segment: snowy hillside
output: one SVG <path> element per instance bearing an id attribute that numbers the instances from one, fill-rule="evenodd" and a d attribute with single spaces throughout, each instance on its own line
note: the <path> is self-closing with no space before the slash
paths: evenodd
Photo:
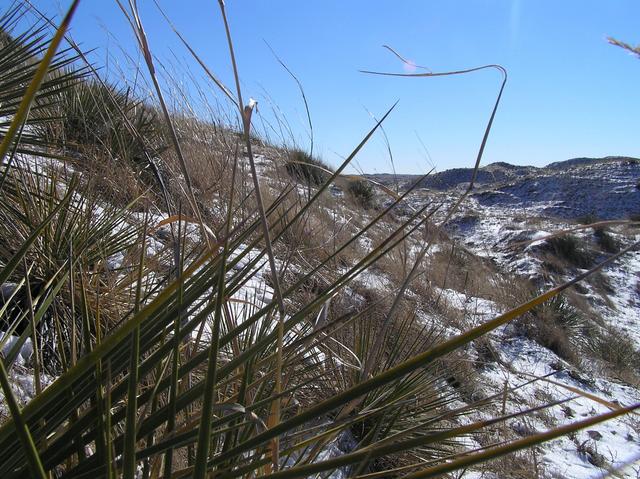
<path id="1" fill-rule="evenodd" d="M 451 240 L 470 255 L 480 258 L 505 277 L 521 278 L 533 288 L 549 288 L 568 280 L 615 252 L 640 240 L 640 224 L 613 224 L 594 229 L 582 227 L 582 223 L 619 219 L 640 219 L 640 161 L 627 158 L 608 158 L 601 160 L 571 160 L 540 169 L 490 165 L 480 170 L 477 189 L 468 197 L 446 227 Z M 598 344 L 581 347 L 569 337 L 566 345 L 536 335 L 531 325 L 514 324 L 493 333 L 489 341 L 469 352 L 476 362 L 480 380 L 475 394 L 497 394 L 502 387 L 536 377 L 547 378 L 525 387 L 505 402 L 507 409 L 535 403 L 535 398 L 547 397 L 551 400 L 573 399 L 535 421 L 512 426 L 515 434 L 525 435 L 547 426 L 561 424 L 571 418 L 586 417 L 619 404 L 631 404 L 640 400 L 640 255 L 640 250 L 635 248 L 598 274 L 573 288 L 564 296 L 579 325 L 567 326 L 567 334 L 578 334 L 572 327 L 604 332 L 614 352 L 602 350 L 606 345 Z M 635 418 L 627 418 L 546 445 L 538 450 L 536 461 L 540 477 L 604 477 L 609 467 L 622 467 L 640 457 L 640 422 Z M 412 201 L 414 208 L 426 202 L 453 204 L 470 178 L 469 170 L 451 170 L 435 175 Z M 503 293 L 494 297 L 462 287 L 459 291 L 448 290 L 447 297 L 452 307 L 474 322 L 505 307 Z M 578 227 L 576 231 L 563 236 L 548 239 L 554 232 Z M 629 466 L 621 477 L 636 477 L 633 467 Z M 576 389 L 594 395 L 595 401 L 575 393 Z M 544 321 L 545 316 L 528 317 L 526 322 Z M 575 248 L 574 257 L 558 246 Z M 511 286 L 514 293 L 521 287 L 515 278 Z M 607 360 L 622 361 L 618 366 L 607 365 Z M 592 332 L 582 339 L 590 343 Z M 551 329 L 545 329 L 544 334 L 557 334 Z M 451 187 L 435 186 L 441 181 Z"/>

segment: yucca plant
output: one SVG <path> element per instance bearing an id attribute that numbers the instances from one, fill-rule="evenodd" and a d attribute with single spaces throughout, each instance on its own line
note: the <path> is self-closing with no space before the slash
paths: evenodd
<path id="1" fill-rule="evenodd" d="M 562 296 L 557 296 L 551 300 L 533 310 L 530 315 L 522 318 L 520 324 L 526 335 L 549 349 L 565 359 L 575 361 L 581 356 L 581 352 L 588 351 L 598 336 L 598 328 L 586 315 L 575 308 Z"/>
<path id="2" fill-rule="evenodd" d="M 50 143 L 59 142 L 62 148 L 72 151 L 81 151 L 85 148 L 98 149 L 115 159 L 143 165 L 144 151 L 154 145 L 157 149 L 161 144 L 161 126 L 154 110 L 135 98 L 130 90 L 121 89 L 103 82 L 87 80 L 75 84 L 70 88 L 60 91 L 60 97 L 55 99 L 55 107 L 52 112 L 58 119 L 57 124 L 48 123 L 47 139 Z M 124 121 L 129 122 L 138 135 L 131 134 Z"/>
<path id="3" fill-rule="evenodd" d="M 18 34 L 13 32 L 24 19 L 27 9 L 16 2 L 0 14 L 0 30 L 2 37 L 0 44 L 0 137 L 5 136 L 32 79 L 39 65 L 40 56 L 44 54 L 48 46 L 47 26 L 42 22 L 37 22 L 27 30 Z M 35 146 L 41 154 L 46 153 L 41 147 L 47 144 L 37 132 L 39 128 L 51 122 L 53 115 L 50 108 L 55 102 L 58 95 L 83 79 L 87 69 L 74 67 L 77 57 L 66 50 L 56 51 L 46 71 L 43 72 L 40 84 L 29 104 L 29 114 L 25 125 L 21 125 L 19 149 L 23 151 L 32 151 Z"/>
<path id="4" fill-rule="evenodd" d="M 425 205 L 386 233 L 377 246 L 344 268 L 336 268 L 334 258 L 383 220 L 411 191 L 401 194 L 324 260 L 300 268 L 298 277 L 286 286 L 280 279 L 279 240 L 309 212 L 392 111 L 388 111 L 345 160 L 303 203 L 294 201 L 284 215 L 281 208 L 295 188 L 283 188 L 269 205 L 263 202 L 251 151 L 251 105 L 244 108 L 224 3 L 220 4 L 237 82 L 239 107 L 254 186 L 255 206 L 238 222 L 233 213 L 244 200 L 233 187 L 238 179 L 238 147 L 225 153 L 233 166 L 230 193 L 223 206 L 226 220 L 222 228 L 210 235 L 199 217 L 200 235 L 191 245 L 180 228 L 174 237 L 171 273 L 159 278 L 147 271 L 147 239 L 156 226 L 118 230 L 118 214 L 95 218 L 83 206 L 85 193 L 70 179 L 61 196 L 56 175 L 39 179 L 44 173 L 31 171 L 23 181 L 18 163 L 9 168 L 1 194 L 13 199 L 7 211 L 22 219 L 14 245 L 1 260 L 0 284 L 10 279 L 29 292 L 30 274 L 51 277 L 51 271 L 60 271 L 47 298 L 58 298 L 67 274 L 80 286 L 78 304 L 69 311 L 70 330 L 79 316 L 83 339 L 76 358 L 53 383 L 22 407 L 13 396 L 7 372 L 12 361 L 0 360 L 0 381 L 12 418 L 0 427 L 0 477 L 69 477 L 254 477 L 295 478 L 322 477 L 340 468 L 353 477 L 431 477 L 466 468 L 632 411 L 640 406 L 614 407 L 611 412 L 522 439 L 466 450 L 462 440 L 492 426 L 555 404 L 463 424 L 454 420 L 499 398 L 488 398 L 473 406 L 454 403 L 455 394 L 444 387 L 439 360 L 554 297 L 630 249 L 623 250 L 584 274 L 468 331 L 446 338 L 403 306 L 429 245 L 422 249 L 403 284 L 386 298 L 337 316 L 329 312 L 333 298 L 351 298 L 353 280 L 424 226 L 439 206 Z M 90 271 L 99 282 L 101 266 L 110 256 L 135 242 L 135 261 L 126 272 L 124 283 L 130 294 L 120 318 L 99 332 L 101 307 L 91 300 Z M 2 143 L 2 158 L 8 152 L 33 98 L 25 94 Z M 37 69 L 46 70 L 77 5 L 75 1 Z M 306 283 L 321 273 L 324 278 L 316 292 L 303 302 L 293 300 Z M 134 2 L 129 5 L 141 47 L 150 52 Z M 330 447 L 347 434 L 354 439 L 337 455 L 327 454 Z M 42 306 L 26 308 L 32 326 L 36 327 Z M 160 222 L 183 227 L 187 222 L 181 213 Z M 478 157 L 478 164 L 493 118 L 492 114 Z M 117 230 L 111 237 L 105 233 L 109 226 Z M 179 138 L 173 137 L 175 149 L 180 149 Z M 31 205 L 44 209 L 36 214 Z"/>
<path id="5" fill-rule="evenodd" d="M 374 197 L 374 190 L 371 184 L 364 180 L 355 180 L 349 182 L 348 186 L 348 190 L 349 194 L 353 197 L 357 204 L 366 209 L 371 208 Z"/>
<path id="6" fill-rule="evenodd" d="M 42 228 L 38 237 L 24 257 L 23 261 L 6 280 L 11 284 L 18 284 L 22 278 L 28 283 L 14 293 L 12 304 L 22 306 L 22 313 L 15 317 L 10 329 L 23 335 L 7 359 L 10 365 L 20 346 L 32 331 L 28 321 L 28 310 L 34 308 L 38 312 L 37 331 L 48 347 L 46 369 L 51 373 L 59 373 L 68 362 L 71 351 L 82 351 L 81 295 L 87 288 L 102 297 L 102 321 L 109 322 L 114 320 L 110 295 L 115 291 L 127 295 L 126 276 L 116 279 L 115 269 L 121 270 L 131 266 L 126 264 L 138 262 L 125 258 L 138 249 L 140 226 L 128 216 L 128 210 L 97 202 L 86 185 L 79 185 L 77 177 L 60 174 L 51 163 L 41 159 L 28 163 L 19 157 L 6 177 L 0 207 L 0 236 L 5 239 L 0 247 L 0 263 L 7 264 L 29 236 L 47 218 L 52 218 Z"/>
<path id="7" fill-rule="evenodd" d="M 301 182 L 306 185 L 318 186 L 325 182 L 330 176 L 330 167 L 320 159 L 312 157 L 310 154 L 301 149 L 295 148 L 289 152 L 287 161 L 285 167 L 288 173 L 296 180 Z"/>

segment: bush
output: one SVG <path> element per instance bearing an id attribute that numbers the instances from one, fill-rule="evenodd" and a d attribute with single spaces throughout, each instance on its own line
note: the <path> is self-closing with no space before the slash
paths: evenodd
<path id="1" fill-rule="evenodd" d="M 73 158 L 75 163 L 87 174 L 103 197 L 109 201 L 118 199 L 118 204 L 126 205 L 147 190 L 158 192 L 162 187 L 161 170 L 148 159 L 157 157 L 165 148 L 163 136 L 164 126 L 156 111 L 134 96 L 131 91 L 91 80 L 82 80 L 60 90 L 44 114 L 54 119 L 38 126 L 38 132 L 47 144 Z"/>
<path id="2" fill-rule="evenodd" d="M 578 218 L 577 217 L 577 222 L 581 224 L 586 225 L 592 224 L 598 222 L 598 217 L 592 212 Z"/>
<path id="3" fill-rule="evenodd" d="M 558 296 L 539 306 L 532 311 L 533 321 L 524 321 L 525 335 L 554 352 L 564 359 L 574 361 L 578 359 L 577 352 L 586 348 L 591 347 L 596 336 L 594 326 L 562 296 Z"/>
<path id="4" fill-rule="evenodd" d="M 289 152 L 285 167 L 290 176 L 294 179 L 312 186 L 320 186 L 329 179 L 330 175 L 327 171 L 332 171 L 331 167 L 318 158 L 314 158 L 308 153 L 299 149 L 294 149 Z"/>
<path id="5" fill-rule="evenodd" d="M 151 147 L 160 148 L 160 140 L 162 125 L 155 111 L 139 100 L 135 99 L 130 91 L 92 81 L 82 81 L 61 92 L 53 113 L 60 119 L 54 126 L 49 126 L 46 133 L 50 141 L 60 142 L 62 146 L 73 151 L 81 150 L 85 148 L 98 149 L 108 153 L 112 158 L 137 163 L 143 167 L 147 166 L 143 159 L 145 150 Z"/>
<path id="6" fill-rule="evenodd" d="M 620 246 L 618 242 L 611 235 L 607 229 L 602 227 L 594 229 L 594 235 L 598 244 L 603 251 L 609 253 L 616 253 L 620 250 Z"/>
<path id="7" fill-rule="evenodd" d="M 370 208 L 372 205 L 374 194 L 373 188 L 370 183 L 365 180 L 354 180 L 349 182 L 348 191 L 357 204 L 366 209 Z"/>
<path id="8" fill-rule="evenodd" d="M 608 363 L 612 370 L 624 377 L 631 373 L 640 373 L 640 352 L 636 347 L 635 342 L 622 332 L 612 328 L 609 328 L 599 334 L 595 339 L 592 349 L 596 356 Z"/>
<path id="9" fill-rule="evenodd" d="M 581 247 L 578 239 L 574 235 L 564 234 L 566 235 L 556 236 L 547 240 L 547 243 L 553 251 L 556 256 L 566 261 L 572 265 L 579 268 L 589 268 L 593 263 L 593 257 Z"/>

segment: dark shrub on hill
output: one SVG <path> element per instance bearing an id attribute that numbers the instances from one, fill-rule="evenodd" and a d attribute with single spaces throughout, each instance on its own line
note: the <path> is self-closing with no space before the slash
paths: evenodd
<path id="1" fill-rule="evenodd" d="M 547 243 L 552 251 L 557 257 L 562 259 L 574 266 L 580 268 L 589 268 L 593 263 L 593 257 L 581 247 L 579 239 L 572 235 L 566 234 L 548 239 Z"/>
<path id="2" fill-rule="evenodd" d="M 299 149 L 294 149 L 289 152 L 285 167 L 290 176 L 294 179 L 313 186 L 318 186 L 324 183 L 331 175 L 326 171 L 332 171 L 331 167 L 318 158 L 314 158 L 308 153 Z"/>
<path id="3" fill-rule="evenodd" d="M 59 118 L 58 122 L 48 128 L 47 135 L 51 141 L 57 141 L 70 150 L 81 150 L 87 147 L 94 149 L 97 147 L 109 153 L 112 158 L 129 161 L 136 163 L 142 161 L 145 149 L 158 148 L 161 142 L 162 123 L 155 111 L 133 96 L 130 91 L 92 81 L 83 81 L 61 92 L 53 114 Z"/>
<path id="4" fill-rule="evenodd" d="M 606 228 L 600 227 L 594 230 L 594 235 L 598 244 L 603 251 L 609 253 L 616 253 L 620 250 L 620 246 L 618 242 L 610 233 Z"/>
<path id="5" fill-rule="evenodd" d="M 365 180 L 354 180 L 349 182 L 348 189 L 349 194 L 351 195 L 357 204 L 366 209 L 371 208 L 372 206 L 374 195 L 373 187 Z"/>
<path id="6" fill-rule="evenodd" d="M 551 300 L 532 310 L 532 321 L 523 322 L 524 331 L 525 335 L 554 352 L 564 359 L 575 362 L 579 359 L 578 352 L 587 348 L 592 348 L 596 337 L 595 326 L 561 296 L 557 296 Z"/>
<path id="7" fill-rule="evenodd" d="M 640 373 L 640 352 L 634 343 L 624 332 L 612 328 L 608 328 L 601 332 L 598 336 L 592 347 L 593 351 L 598 357 L 607 362 L 610 367 L 619 375 L 624 378 L 634 374 Z"/>

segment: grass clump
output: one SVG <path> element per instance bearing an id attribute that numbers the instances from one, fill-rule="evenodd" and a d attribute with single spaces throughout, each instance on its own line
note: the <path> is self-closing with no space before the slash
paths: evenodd
<path id="1" fill-rule="evenodd" d="M 86 173 L 96 191 L 106 200 L 124 207 L 141 196 L 145 196 L 147 205 L 165 189 L 166 177 L 170 176 L 165 163 L 160 154 L 166 150 L 165 127 L 156 109 L 138 98 L 132 90 L 107 83 L 98 77 L 78 81 L 59 91 L 46 112 L 51 119 L 38 126 L 38 133 L 47 145 L 71 158 L 74 165 Z"/>
<path id="2" fill-rule="evenodd" d="M 369 209 L 373 207 L 374 191 L 370 183 L 365 180 L 357 180 L 349 181 L 347 189 L 348 193 L 358 205 L 365 209 Z"/>
<path id="3" fill-rule="evenodd" d="M 65 150 L 80 151 L 98 148 L 113 158 L 144 165 L 143 160 L 146 151 L 152 154 L 161 147 L 162 125 L 155 110 L 134 97 L 130 90 L 94 80 L 89 80 L 76 83 L 70 88 L 61 91 L 52 112 L 57 116 L 58 121 L 48 125 L 47 133 L 49 142 L 59 142 Z"/>
<path id="4" fill-rule="evenodd" d="M 557 296 L 531 311 L 532 321 L 525 320 L 522 324 L 526 336 L 552 351 L 562 358 L 575 363 L 579 362 L 580 352 L 585 350 L 592 345 L 596 335 L 594 327 L 588 319 L 562 296 Z"/>
<path id="5" fill-rule="evenodd" d="M 332 168 L 320 159 L 312 156 L 304 150 L 296 148 L 288 152 L 287 161 L 285 165 L 286 170 L 293 179 L 310 186 L 320 186 L 329 179 Z"/>
<path id="6" fill-rule="evenodd" d="M 596 356 L 606 362 L 613 372 L 623 380 L 637 380 L 640 369 L 640 352 L 635 343 L 628 335 L 621 331 L 610 326 L 598 334 L 593 343 L 592 349 Z"/>
<path id="7" fill-rule="evenodd" d="M 594 237 L 601 250 L 607 253 L 617 253 L 620 249 L 620 244 L 612 237 L 609 229 L 602 225 L 597 226 L 593 226 Z M 600 220 L 593 212 L 579 218 L 578 222 L 584 225 L 593 225 L 599 222 Z"/>
<path id="8" fill-rule="evenodd" d="M 592 212 L 578 218 L 577 217 L 577 222 L 584 225 L 589 225 L 598 222 L 599 220 L 596 214 Z"/>
<path id="9" fill-rule="evenodd" d="M 589 268 L 593 263 L 593 258 L 582 246 L 579 239 L 576 236 L 568 234 L 563 234 L 565 235 L 556 236 L 549 239 L 547 241 L 548 246 L 555 256 L 575 267 L 582 268 Z"/>
<path id="10" fill-rule="evenodd" d="M 595 228 L 594 233 L 595 238 L 602 251 L 609 253 L 617 253 L 620 249 L 620 245 L 616 239 L 612 236 L 609 230 L 603 227 Z"/>

